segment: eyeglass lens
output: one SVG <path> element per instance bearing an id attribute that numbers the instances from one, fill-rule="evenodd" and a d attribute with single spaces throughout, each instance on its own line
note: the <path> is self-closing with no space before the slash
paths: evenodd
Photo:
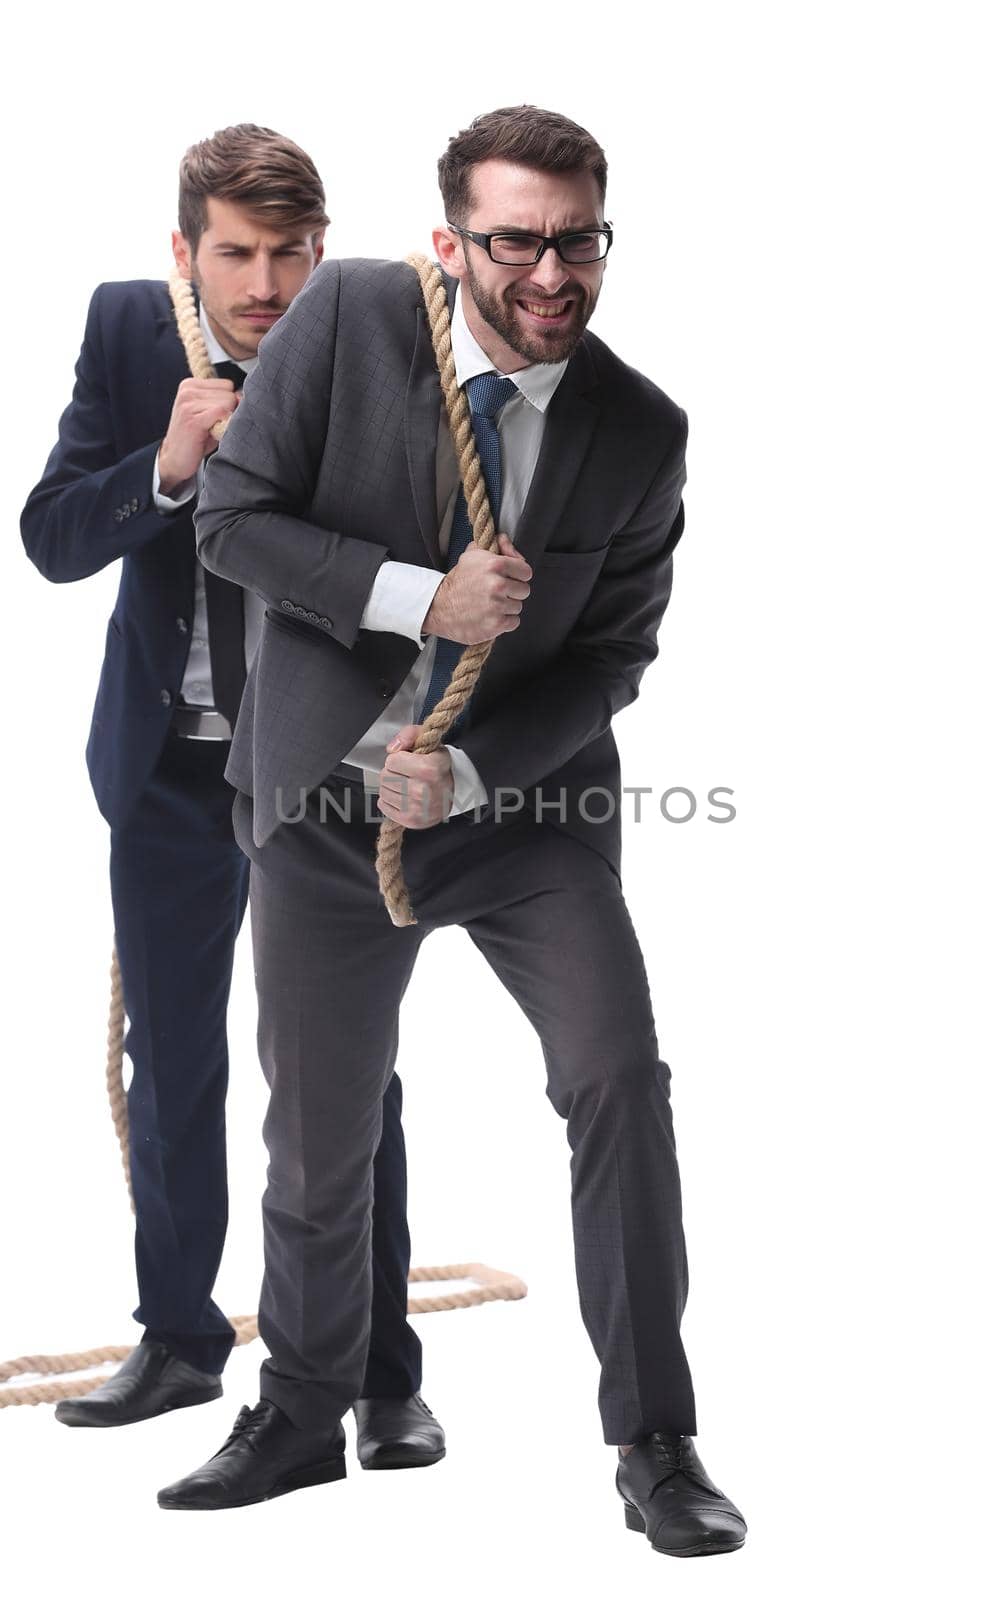
<path id="1" fill-rule="evenodd" d="M 495 234 L 491 241 L 491 255 L 498 263 L 512 265 L 531 264 L 536 260 L 542 241 L 539 236 Z M 608 239 L 606 233 L 589 231 L 561 236 L 559 253 L 567 263 L 585 263 L 600 259 L 606 254 Z"/>

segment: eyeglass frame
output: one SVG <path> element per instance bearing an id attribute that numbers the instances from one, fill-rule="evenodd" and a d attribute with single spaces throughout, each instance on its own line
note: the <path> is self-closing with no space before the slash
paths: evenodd
<path id="1" fill-rule="evenodd" d="M 593 265 L 607 258 L 613 242 L 613 226 L 605 222 L 601 227 L 570 229 L 556 236 L 540 236 L 517 229 L 501 229 L 486 233 L 475 232 L 447 222 L 448 229 L 463 237 L 470 239 L 484 249 L 494 264 L 510 267 L 524 267 L 538 264 L 548 249 L 553 247 L 561 260 L 566 264 L 576 266 Z M 501 262 L 491 253 L 491 241 L 496 237 L 522 237 L 539 240 L 540 247 L 533 261 L 517 262 Z M 607 248 L 603 255 L 584 261 L 568 261 L 561 251 L 561 240 L 586 233 L 603 234 L 607 240 Z"/>

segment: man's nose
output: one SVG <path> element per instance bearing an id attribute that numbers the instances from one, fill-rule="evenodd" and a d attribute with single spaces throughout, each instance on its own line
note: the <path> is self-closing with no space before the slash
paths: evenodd
<path id="1" fill-rule="evenodd" d="M 277 291 L 277 277 L 273 261 L 269 256 L 255 257 L 252 267 L 248 290 L 249 295 L 256 300 L 267 301 L 273 298 Z"/>
<path id="2" fill-rule="evenodd" d="M 568 281 L 569 275 L 567 267 L 554 246 L 549 246 L 535 266 L 532 275 L 532 281 L 546 294 L 553 295 Z"/>

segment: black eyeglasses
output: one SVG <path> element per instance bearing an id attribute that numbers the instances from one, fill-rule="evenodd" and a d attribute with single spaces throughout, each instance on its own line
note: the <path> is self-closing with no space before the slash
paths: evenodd
<path id="1" fill-rule="evenodd" d="M 447 223 L 450 230 L 471 240 L 483 248 L 496 263 L 511 266 L 523 266 L 537 263 L 548 248 L 553 247 L 563 261 L 569 264 L 585 264 L 604 259 L 612 245 L 613 230 L 609 224 L 595 230 L 576 230 L 549 237 L 517 232 L 476 232 Z"/>

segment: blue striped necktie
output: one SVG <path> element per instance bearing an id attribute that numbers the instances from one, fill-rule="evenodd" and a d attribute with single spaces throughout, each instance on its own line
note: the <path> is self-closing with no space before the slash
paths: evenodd
<path id="1" fill-rule="evenodd" d="M 510 379 L 488 372 L 467 380 L 465 387 L 475 440 L 482 467 L 491 510 L 497 528 L 501 499 L 501 450 L 496 418 L 508 401 L 519 391 Z M 418 722 L 423 722 L 442 697 L 466 646 L 444 638 L 437 638 L 431 680 Z M 452 569 L 474 537 L 462 484 L 457 494 L 447 555 L 447 570 Z M 447 738 L 452 738 L 465 724 L 469 709 L 469 701 L 448 732 Z"/>

